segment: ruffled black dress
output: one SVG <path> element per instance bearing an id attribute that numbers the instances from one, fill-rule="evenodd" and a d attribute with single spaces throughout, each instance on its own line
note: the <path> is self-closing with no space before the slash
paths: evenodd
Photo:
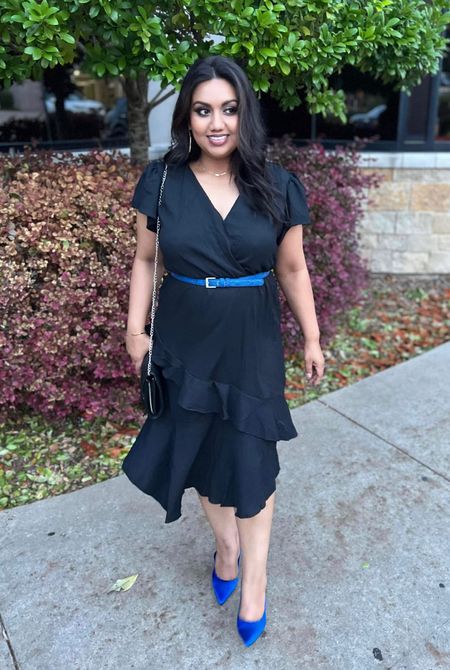
<path id="1" fill-rule="evenodd" d="M 245 519 L 258 513 L 276 488 L 275 480 L 280 468 L 276 445 L 277 440 L 289 440 L 297 435 L 284 395 L 285 376 L 280 324 L 280 306 L 275 277 L 271 271 L 262 286 L 207 288 L 182 282 L 168 274 L 161 284 L 155 320 L 153 359 L 162 369 L 165 384 L 166 404 L 163 414 L 156 420 L 147 418 L 121 466 L 127 476 L 139 489 L 155 498 L 166 511 L 166 524 L 181 517 L 181 502 L 185 488 L 193 487 L 213 503 L 235 507 L 235 515 Z M 303 185 L 294 174 L 274 163 L 267 162 L 268 172 L 280 190 L 288 220 L 285 225 L 276 227 L 268 216 L 254 211 L 244 195 L 240 194 L 225 219 L 219 214 L 189 166 L 169 166 L 160 211 L 160 245 L 166 270 L 192 277 L 236 277 L 271 270 L 274 266 L 278 246 L 289 226 L 311 223 Z M 136 187 L 131 205 L 148 216 L 147 229 L 156 231 L 157 206 L 164 161 L 159 158 L 148 163 Z"/>

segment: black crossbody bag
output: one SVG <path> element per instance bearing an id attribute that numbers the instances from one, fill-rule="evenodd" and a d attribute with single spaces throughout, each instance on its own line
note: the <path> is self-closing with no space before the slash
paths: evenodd
<path id="1" fill-rule="evenodd" d="M 163 191 L 167 173 L 167 164 L 165 164 L 164 170 L 161 182 L 159 195 L 157 215 L 154 270 L 153 283 L 152 301 L 150 323 L 145 325 L 145 331 L 149 337 L 149 350 L 145 355 L 141 365 L 140 386 L 140 392 L 141 400 L 145 413 L 152 419 L 156 419 L 162 414 L 165 402 L 164 395 L 164 385 L 163 376 L 161 370 L 152 360 L 152 354 L 154 330 L 154 324 L 158 292 L 157 279 L 157 270 L 159 246 L 160 221 L 159 210 L 161 204 Z"/>

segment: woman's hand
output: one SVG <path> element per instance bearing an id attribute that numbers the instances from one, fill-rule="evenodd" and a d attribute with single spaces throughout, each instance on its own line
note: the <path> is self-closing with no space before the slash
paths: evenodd
<path id="1" fill-rule="evenodd" d="M 141 365 L 144 358 L 149 349 L 149 336 L 145 333 L 138 335 L 132 335 L 127 333 L 125 338 L 126 344 L 126 349 L 132 360 L 136 372 L 139 376 L 140 374 Z"/>
<path id="2" fill-rule="evenodd" d="M 304 351 L 305 371 L 308 384 L 316 385 L 320 382 L 324 375 L 324 357 L 319 342 L 315 340 L 316 341 L 306 341 L 305 344 Z"/>

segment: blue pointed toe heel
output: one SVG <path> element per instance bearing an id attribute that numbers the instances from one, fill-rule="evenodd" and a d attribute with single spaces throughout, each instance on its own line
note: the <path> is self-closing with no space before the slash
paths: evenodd
<path id="1" fill-rule="evenodd" d="M 235 579 L 229 580 L 224 580 L 218 577 L 215 570 L 215 562 L 216 552 L 214 552 L 214 565 L 212 573 L 212 585 L 215 596 L 219 605 L 223 605 L 235 590 L 238 584 L 239 580 L 239 573 Z M 238 572 L 239 570 L 240 556 L 239 554 L 238 561 Z"/>
<path id="2" fill-rule="evenodd" d="M 237 630 L 244 643 L 247 647 L 254 643 L 260 636 L 264 630 L 266 625 L 266 601 L 264 604 L 264 611 L 262 616 L 259 620 L 253 621 L 248 621 L 242 620 L 239 616 L 239 611 L 238 609 L 237 624 Z"/>

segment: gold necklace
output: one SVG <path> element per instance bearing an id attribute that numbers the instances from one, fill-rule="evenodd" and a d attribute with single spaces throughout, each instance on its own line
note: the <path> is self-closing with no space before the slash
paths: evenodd
<path id="1" fill-rule="evenodd" d="M 223 176 L 229 173 L 229 171 L 222 172 L 218 173 L 209 171 L 204 168 L 200 165 L 201 171 L 206 172 L 217 177 Z"/>

